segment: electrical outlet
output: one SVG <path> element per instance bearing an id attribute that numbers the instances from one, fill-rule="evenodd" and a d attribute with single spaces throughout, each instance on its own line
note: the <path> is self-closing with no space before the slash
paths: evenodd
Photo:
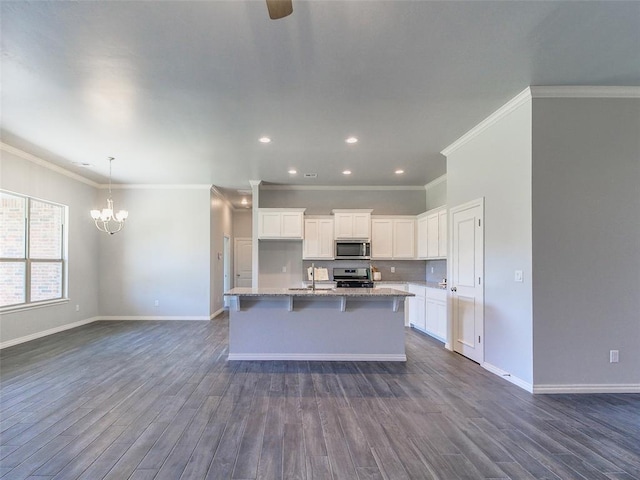
<path id="1" fill-rule="evenodd" d="M 391 273 L 395 273 L 395 267 L 391 266 L 393 267 L 390 267 L 390 269 Z"/>
<path id="2" fill-rule="evenodd" d="M 610 363 L 618 363 L 619 361 L 619 351 L 617 350 L 610 350 Z"/>
<path id="3" fill-rule="evenodd" d="M 159 300 L 155 300 L 154 302 L 154 306 L 157 307 L 159 306 Z"/>
<path id="4" fill-rule="evenodd" d="M 282 268 L 282 273 L 286 273 L 287 269 L 286 265 L 285 267 L 284 265 Z"/>
<path id="5" fill-rule="evenodd" d="M 515 270 L 514 277 L 514 281 L 517 282 L 523 282 L 523 271 L 521 270 Z"/>
<path id="6" fill-rule="evenodd" d="M 432 275 L 434 272 L 434 268 L 435 267 L 431 266 L 431 271 Z"/>
<path id="7" fill-rule="evenodd" d="M 78 312 L 80 311 L 80 305 L 76 305 L 75 307 L 75 311 Z"/>

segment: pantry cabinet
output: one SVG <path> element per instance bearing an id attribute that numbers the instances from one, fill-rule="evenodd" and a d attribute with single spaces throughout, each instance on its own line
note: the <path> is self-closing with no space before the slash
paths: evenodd
<path id="1" fill-rule="evenodd" d="M 304 226 L 303 222 L 304 208 L 281 209 L 269 208 L 261 208 L 258 212 L 258 239 L 303 239 Z"/>

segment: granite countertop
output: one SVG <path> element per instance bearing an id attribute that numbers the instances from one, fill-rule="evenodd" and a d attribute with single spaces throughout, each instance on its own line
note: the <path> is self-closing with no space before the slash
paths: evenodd
<path id="1" fill-rule="evenodd" d="M 292 296 L 301 297 L 324 296 L 351 297 L 401 297 L 414 296 L 414 294 L 408 292 L 387 288 L 317 288 L 313 290 L 305 288 L 250 288 L 234 288 L 224 293 L 224 296 L 239 296 L 248 297 L 271 296 Z"/>
<path id="2" fill-rule="evenodd" d="M 447 286 L 441 286 L 438 282 L 416 281 L 405 281 L 399 280 L 397 281 L 376 281 L 375 283 L 376 285 L 395 284 L 409 284 L 421 286 L 429 288 L 432 288 L 446 290 Z"/>

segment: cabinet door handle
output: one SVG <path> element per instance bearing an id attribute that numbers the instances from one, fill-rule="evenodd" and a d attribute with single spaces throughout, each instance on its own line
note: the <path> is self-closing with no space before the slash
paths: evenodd
<path id="1" fill-rule="evenodd" d="M 455 287 L 451 287 L 451 291 L 453 292 L 457 292 L 457 288 Z"/>

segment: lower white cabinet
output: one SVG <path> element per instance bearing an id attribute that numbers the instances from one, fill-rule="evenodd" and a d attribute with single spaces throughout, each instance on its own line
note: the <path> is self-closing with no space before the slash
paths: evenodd
<path id="1" fill-rule="evenodd" d="M 446 290 L 441 289 L 427 288 L 425 297 L 426 303 L 425 313 L 426 317 L 425 323 L 426 327 L 425 331 L 431 335 L 443 341 L 446 341 L 447 327 L 447 307 Z"/>
<path id="2" fill-rule="evenodd" d="M 425 332 L 426 330 L 425 293 L 426 287 L 412 284 L 408 284 L 408 291 L 415 294 L 414 298 L 409 296 L 407 302 L 408 306 L 409 320 L 410 325 Z"/>
<path id="3" fill-rule="evenodd" d="M 407 301 L 409 322 L 411 326 L 440 340 L 446 343 L 447 331 L 447 303 L 446 290 L 426 287 L 418 285 L 409 284 L 408 291 L 415 294 L 415 297 L 409 297 Z"/>

